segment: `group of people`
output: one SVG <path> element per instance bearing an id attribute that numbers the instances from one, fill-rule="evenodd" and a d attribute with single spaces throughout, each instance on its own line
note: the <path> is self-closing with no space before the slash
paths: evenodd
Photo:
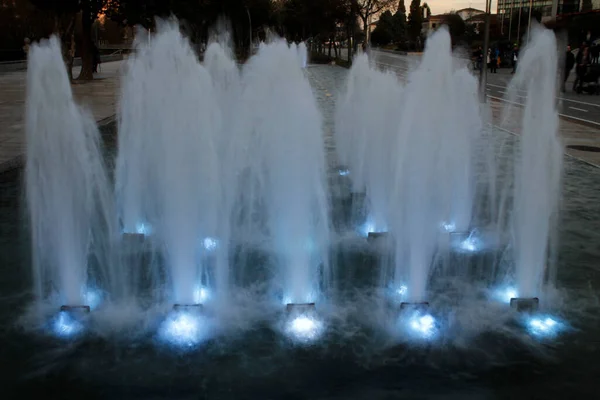
<path id="1" fill-rule="evenodd" d="M 571 51 L 571 46 L 567 46 L 566 52 L 562 91 L 565 91 L 566 82 L 574 66 L 576 77 L 573 86 L 573 91 L 581 92 L 583 84 L 586 80 L 586 76 L 590 71 L 591 66 L 594 64 L 598 64 L 600 53 L 600 46 L 596 44 L 589 45 L 588 42 L 583 42 L 580 47 L 576 55 Z"/>
<path id="2" fill-rule="evenodd" d="M 490 73 L 497 73 L 497 69 L 501 64 L 502 58 L 502 54 L 498 46 L 493 48 L 489 48 L 487 52 L 486 61 L 487 68 L 489 69 Z M 475 69 L 480 71 L 483 67 L 483 51 L 480 46 L 473 54 L 473 58 L 475 62 Z M 510 60 L 512 68 L 512 73 L 515 74 L 518 57 L 518 48 L 515 43 L 514 49 L 507 55 L 505 52 L 504 56 L 510 57 Z"/>
<path id="3" fill-rule="evenodd" d="M 497 73 L 497 69 L 500 64 L 501 60 L 500 55 L 500 50 L 497 48 L 493 49 L 489 48 L 488 50 L 487 57 L 487 66 L 491 73 Z"/>

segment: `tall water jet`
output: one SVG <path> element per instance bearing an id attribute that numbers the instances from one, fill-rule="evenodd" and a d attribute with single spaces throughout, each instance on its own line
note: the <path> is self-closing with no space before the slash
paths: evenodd
<path id="1" fill-rule="evenodd" d="M 558 116 L 555 104 L 557 69 L 557 47 L 555 37 L 552 31 L 537 27 L 532 29 L 530 41 L 520 58 L 517 72 L 511 83 L 509 92 L 514 97 L 518 89 L 526 90 L 527 94 L 521 120 L 521 135 L 520 152 L 515 170 L 514 204 L 513 221 L 517 287 L 518 296 L 522 298 L 536 297 L 540 294 L 548 261 L 549 240 L 552 226 L 557 214 L 562 170 L 562 145 L 558 135 Z"/>
<path id="2" fill-rule="evenodd" d="M 366 224 L 361 228 L 362 234 L 387 231 L 389 215 L 389 201 L 393 185 L 392 168 L 392 149 L 395 142 L 398 124 L 398 112 L 402 107 L 402 87 L 394 74 L 379 71 L 369 66 L 367 55 L 362 54 L 356 58 L 351 71 L 347 89 L 338 106 L 336 113 L 336 142 L 340 149 L 340 158 L 345 159 L 352 172 L 351 179 L 356 182 L 357 187 L 364 186 L 366 193 Z"/>
<path id="3" fill-rule="evenodd" d="M 446 106 L 449 110 L 446 130 L 440 133 L 439 139 L 441 142 L 439 163 L 441 196 L 440 206 L 445 208 L 446 215 L 443 222 L 446 230 L 457 232 L 468 232 L 471 222 L 475 196 L 474 190 L 475 182 L 473 151 L 483 129 L 483 125 L 478 96 L 478 84 L 477 80 L 466 67 L 459 67 L 453 70 L 447 63 L 451 61 L 447 58 L 439 61 L 448 68 L 443 75 L 439 77 L 442 82 L 437 90 L 443 90 L 448 102 Z M 443 52 L 444 57 L 451 56 L 448 52 Z"/>
<path id="4" fill-rule="evenodd" d="M 352 191 L 356 193 L 365 191 L 366 179 L 364 173 L 365 153 L 366 145 L 372 125 L 380 123 L 370 119 L 370 114 L 365 112 L 373 98 L 368 96 L 370 79 L 372 73 L 366 55 L 356 57 L 347 80 L 345 92 L 336 106 L 335 117 L 335 136 L 337 156 L 342 165 L 349 168 L 352 182 Z"/>
<path id="5" fill-rule="evenodd" d="M 35 295 L 39 301 L 52 294 L 57 294 L 63 303 L 69 305 L 89 305 L 90 300 L 87 296 L 87 287 L 90 283 L 107 285 L 105 289 L 118 291 L 120 287 L 115 265 L 109 263 L 110 247 L 106 239 L 110 240 L 114 226 L 111 215 L 110 192 L 99 143 L 99 133 L 93 117 L 75 104 L 62 56 L 59 39 L 53 37 L 31 47 L 28 60 L 25 126 L 27 143 L 26 152 L 26 184 L 27 202 L 31 228 Z"/>
<path id="6" fill-rule="evenodd" d="M 319 284 L 327 284 L 329 232 L 328 207 L 325 186 L 325 159 L 320 114 L 310 86 L 299 64 L 296 51 L 280 39 L 260 48 L 259 53 L 246 64 L 243 76 L 245 83 L 242 99 L 246 108 L 245 112 L 258 154 L 251 167 L 258 178 L 264 209 L 267 214 L 267 227 L 273 249 L 281 266 L 284 300 L 290 303 L 306 303 L 314 301 L 319 291 Z M 325 281 L 318 281 L 321 275 Z"/>
<path id="7" fill-rule="evenodd" d="M 229 244 L 231 240 L 234 207 L 239 196 L 239 189 L 238 180 L 246 163 L 244 151 L 247 144 L 248 137 L 240 111 L 241 81 L 240 71 L 237 64 L 233 58 L 233 52 L 228 46 L 230 42 L 229 36 L 221 29 L 219 34 L 214 36 L 204 55 L 204 64 L 212 79 L 214 91 L 222 115 L 221 129 L 216 138 L 216 148 L 219 155 L 220 182 L 221 198 L 218 230 L 214 250 L 216 254 L 215 273 L 216 296 L 220 299 L 219 304 L 223 305 L 229 298 L 230 273 Z"/>
<path id="8" fill-rule="evenodd" d="M 440 223 L 447 215 L 440 201 L 445 196 L 443 182 L 445 175 L 440 173 L 444 156 L 442 135 L 447 135 L 453 117 L 454 109 L 451 105 L 453 101 L 453 87 L 452 58 L 449 33 L 445 28 L 441 28 L 428 39 L 426 48 L 420 67 L 410 74 L 405 91 L 405 95 L 396 144 L 395 183 L 391 207 L 396 210 L 391 222 L 391 229 L 396 245 L 396 267 L 394 285 L 398 287 L 403 282 L 408 282 L 407 298 L 412 302 L 421 302 L 426 300 L 426 289 L 436 247 Z"/>
<path id="9" fill-rule="evenodd" d="M 157 34 L 146 43 L 142 43 L 129 63 L 125 80 L 130 82 L 127 87 L 139 91 L 137 95 L 125 96 L 122 101 L 122 110 L 137 109 L 141 112 L 122 113 L 123 125 L 136 127 L 136 134 L 143 134 L 147 128 L 143 146 L 128 146 L 119 149 L 123 157 L 138 160 L 137 165 L 124 165 L 128 168 L 145 166 L 143 181 L 149 184 L 141 188 L 137 198 L 149 196 L 153 199 L 153 225 L 172 285 L 172 298 L 175 303 L 186 304 L 198 303 L 198 288 L 207 282 L 209 274 L 204 243 L 204 238 L 216 236 L 221 194 L 218 187 L 219 172 L 215 141 L 215 135 L 220 132 L 220 116 L 210 75 L 199 63 L 187 40 L 182 37 L 176 24 L 172 22 L 162 22 Z"/>

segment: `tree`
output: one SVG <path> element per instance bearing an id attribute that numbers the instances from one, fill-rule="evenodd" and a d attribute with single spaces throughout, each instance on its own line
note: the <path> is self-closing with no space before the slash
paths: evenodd
<path id="1" fill-rule="evenodd" d="M 71 78 L 73 52 L 73 45 L 76 13 L 81 13 L 82 35 L 81 47 L 82 61 L 82 67 L 80 75 L 77 79 L 84 80 L 89 80 L 93 79 L 93 56 L 92 25 L 97 18 L 100 12 L 104 10 L 110 0 L 29 0 L 37 7 L 51 13 L 55 16 L 56 20 L 55 31 L 61 38 L 63 50 L 63 56 L 67 62 L 67 70 Z M 60 23 L 67 21 L 64 26 Z"/>
<path id="2" fill-rule="evenodd" d="M 403 13 L 401 14 L 406 15 L 406 11 L 405 2 L 404 0 L 399 0 L 398 10 L 396 11 L 399 13 Z"/>
<path id="3" fill-rule="evenodd" d="M 92 36 L 92 27 L 94 22 L 105 8 L 109 0 L 80 0 L 80 7 L 82 27 L 81 48 L 82 67 L 78 80 L 93 80 L 94 46 Z"/>
<path id="4" fill-rule="evenodd" d="M 381 15 L 378 22 L 376 27 L 372 33 L 371 38 L 372 43 L 376 45 L 386 45 L 392 42 L 395 38 L 395 21 L 392 13 L 388 10 Z"/>
<path id="5" fill-rule="evenodd" d="M 420 40 L 423 19 L 420 4 L 420 0 L 412 0 L 410 6 L 410 12 L 408 18 L 408 32 L 409 36 L 412 41 L 417 42 Z"/>
<path id="6" fill-rule="evenodd" d="M 81 0 L 29 0 L 38 9 L 51 15 L 54 20 L 53 33 L 57 35 L 61 41 L 62 53 L 69 79 L 73 79 L 72 73 L 74 54 L 75 39 L 74 37 L 76 21 L 76 16 L 80 9 Z"/>
<path id="7" fill-rule="evenodd" d="M 364 46 L 368 45 L 369 35 L 369 24 L 371 17 L 380 13 L 387 9 L 391 8 L 396 1 L 397 0 L 351 0 L 356 14 L 360 19 L 362 23 L 363 27 L 364 37 Z"/>
<path id="8" fill-rule="evenodd" d="M 447 25 L 450 35 L 451 35 L 452 43 L 455 44 L 465 36 L 466 30 L 466 25 L 462 18 L 458 14 L 454 13 L 451 13 L 444 16 L 444 24 Z"/>

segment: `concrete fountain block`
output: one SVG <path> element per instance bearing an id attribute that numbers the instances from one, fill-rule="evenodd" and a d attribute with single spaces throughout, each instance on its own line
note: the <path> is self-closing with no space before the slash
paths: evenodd
<path id="1" fill-rule="evenodd" d="M 180 311 L 197 312 L 201 312 L 205 309 L 204 308 L 203 304 L 174 304 L 173 307 L 173 311 Z"/>
<path id="2" fill-rule="evenodd" d="M 387 232 L 369 232 L 367 238 L 368 241 L 371 242 L 378 240 L 385 239 L 389 237 L 389 233 Z"/>
<path id="3" fill-rule="evenodd" d="M 91 309 L 90 306 L 86 305 L 63 305 L 59 308 L 61 312 L 71 312 L 86 313 L 90 313 Z"/>
<path id="4" fill-rule="evenodd" d="M 290 303 L 286 304 L 286 311 L 289 313 L 293 312 L 300 313 L 314 312 L 316 311 L 316 307 L 314 302 L 312 303 Z"/>
<path id="5" fill-rule="evenodd" d="M 514 309 L 519 312 L 530 312 L 538 310 L 539 306 L 539 298 L 535 297 L 531 298 L 510 298 L 510 307 Z"/>
<path id="6" fill-rule="evenodd" d="M 143 244 L 146 238 L 144 234 L 134 233 L 124 233 L 123 232 L 122 237 L 123 242 L 127 245 L 139 245 Z"/>

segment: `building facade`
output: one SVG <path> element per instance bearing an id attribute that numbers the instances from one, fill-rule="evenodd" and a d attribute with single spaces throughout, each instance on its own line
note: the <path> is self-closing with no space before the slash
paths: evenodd
<path id="1" fill-rule="evenodd" d="M 531 3 L 530 0 L 498 0 L 497 7 L 497 13 L 508 15 L 520 8 L 528 11 L 530 7 L 538 12 L 541 12 L 542 17 L 546 17 L 551 16 L 553 1 L 551 0 L 533 0 Z M 583 0 L 558 0 L 558 7 L 557 14 L 568 14 L 582 11 Z M 600 8 L 600 0 L 591 0 L 592 8 L 596 9 Z"/>

